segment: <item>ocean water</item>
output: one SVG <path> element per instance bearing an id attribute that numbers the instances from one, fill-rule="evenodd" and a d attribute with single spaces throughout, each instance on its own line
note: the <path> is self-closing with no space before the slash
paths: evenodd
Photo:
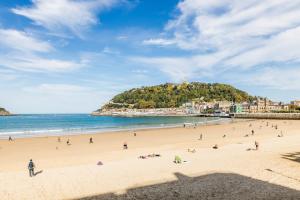
<path id="1" fill-rule="evenodd" d="M 166 117 L 162 116 L 152 117 L 128 117 L 106 116 L 92 116 L 88 114 L 35 114 L 31 115 L 20 115 L 5 117 L 0 117 L 0 138 L 7 138 L 8 136 L 17 137 L 35 137 L 42 136 L 65 135 L 82 134 L 94 132 L 103 132 L 123 130 L 135 130 L 149 128 L 156 128 L 182 126 L 185 123 L 196 124 L 194 123 L 201 124 L 210 123 L 223 121 L 225 119 L 215 118 L 187 117 Z"/>

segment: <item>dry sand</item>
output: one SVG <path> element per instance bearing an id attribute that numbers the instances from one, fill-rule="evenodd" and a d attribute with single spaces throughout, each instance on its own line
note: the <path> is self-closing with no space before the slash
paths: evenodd
<path id="1" fill-rule="evenodd" d="M 249 120 L 225 124 L 201 126 L 195 128 L 181 128 L 157 129 L 138 131 L 135 137 L 131 131 L 61 137 L 61 143 L 57 142 L 57 137 L 32 138 L 18 139 L 11 142 L 0 139 L 0 199 L 142 199 L 300 199 L 300 121 L 268 120 Z M 28 161 L 32 158 L 36 165 L 36 171 L 40 171 L 35 177 L 29 178 L 27 167 Z M 161 157 L 138 159 L 142 155 L 153 154 L 160 154 Z M 179 164 L 173 164 L 175 155 L 179 155 L 185 163 Z M 260 142 L 259 150 L 253 150 L 255 141 Z M 129 149 L 123 150 L 123 142 L 127 142 Z M 93 137 L 94 143 L 89 145 L 89 137 Z M 218 144 L 219 149 L 211 149 L 214 144 Z M 278 124 L 278 129 L 272 128 L 272 124 Z M 188 149 L 196 149 L 195 153 L 188 152 Z M 284 137 L 277 137 L 282 130 Z M 203 133 L 203 140 L 199 140 L 199 135 Z M 71 145 L 65 144 L 69 137 Z M 256 132 L 252 137 L 251 133 L 252 129 Z M 97 165 L 98 161 L 102 161 L 103 165 Z M 265 126 L 267 121 L 270 126 Z M 249 137 L 244 137 L 247 133 Z"/>

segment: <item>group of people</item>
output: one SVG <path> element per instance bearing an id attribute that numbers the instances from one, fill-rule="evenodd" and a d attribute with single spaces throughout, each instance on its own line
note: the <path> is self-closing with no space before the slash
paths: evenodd
<path id="1" fill-rule="evenodd" d="M 32 177 L 36 175 L 34 171 L 35 167 L 35 165 L 31 158 L 28 165 L 29 175 L 31 177 Z M 182 163 L 182 162 L 181 158 L 177 155 L 176 154 L 174 161 L 174 163 L 178 164 Z M 154 155 L 141 156 L 138 158 L 145 159 L 149 157 L 160 157 L 160 155 L 158 154 L 152 154 Z M 257 141 L 254 142 L 255 148 L 255 150 L 259 150 L 259 142 Z M 123 149 L 126 150 L 128 149 L 128 145 L 127 142 L 124 142 L 123 145 Z M 91 136 L 89 139 L 89 144 L 93 144 L 94 142 L 93 138 Z M 188 149 L 188 152 L 194 153 L 197 151 L 194 149 Z M 199 140 L 203 140 L 203 135 L 202 132 L 199 136 Z M 67 145 L 71 145 L 70 139 L 68 138 L 66 142 Z M 220 147 L 216 144 L 211 148 L 216 149 L 217 149 Z M 283 135 L 282 130 L 279 135 L 278 133 L 278 137 L 283 137 Z M 272 125 L 272 128 L 278 129 L 278 126 L 276 125 Z M 255 133 L 255 132 L 252 128 L 251 133 L 252 137 Z M 59 136 L 57 140 L 59 142 L 61 142 L 61 138 Z M 9 141 L 13 141 L 12 137 L 9 137 Z M 134 131 L 133 136 L 137 136 L 136 131 L 135 133 Z M 269 122 L 266 122 L 266 126 L 269 126 Z M 223 137 L 224 139 L 226 136 L 226 134 L 224 134 Z M 249 124 L 249 127 L 252 127 L 252 124 Z M 244 137 L 248 137 L 249 136 L 248 134 Z"/>

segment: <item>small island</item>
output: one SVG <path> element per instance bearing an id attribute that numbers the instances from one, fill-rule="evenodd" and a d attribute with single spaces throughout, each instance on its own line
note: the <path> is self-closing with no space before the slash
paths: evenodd
<path id="1" fill-rule="evenodd" d="M 5 109 L 0 107 L 0 116 L 11 116 L 11 113 L 9 112 Z"/>

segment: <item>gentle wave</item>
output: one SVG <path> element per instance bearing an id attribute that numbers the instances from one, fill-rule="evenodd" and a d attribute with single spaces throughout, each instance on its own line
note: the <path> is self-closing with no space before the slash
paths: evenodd
<path id="1" fill-rule="evenodd" d="M 126 130 L 133 130 L 159 128 L 178 127 L 183 125 L 184 123 L 189 124 L 196 124 L 200 125 L 208 123 L 221 123 L 229 120 L 220 118 L 209 118 L 183 117 L 135 117 L 131 118 L 123 117 L 93 117 L 89 115 L 81 114 L 72 115 L 68 114 L 54 114 L 50 115 L 23 115 L 4 118 L 0 118 L 0 138 L 6 138 L 10 136 L 17 138 L 26 137 L 54 136 L 61 135 L 69 135 L 107 132 Z"/>

